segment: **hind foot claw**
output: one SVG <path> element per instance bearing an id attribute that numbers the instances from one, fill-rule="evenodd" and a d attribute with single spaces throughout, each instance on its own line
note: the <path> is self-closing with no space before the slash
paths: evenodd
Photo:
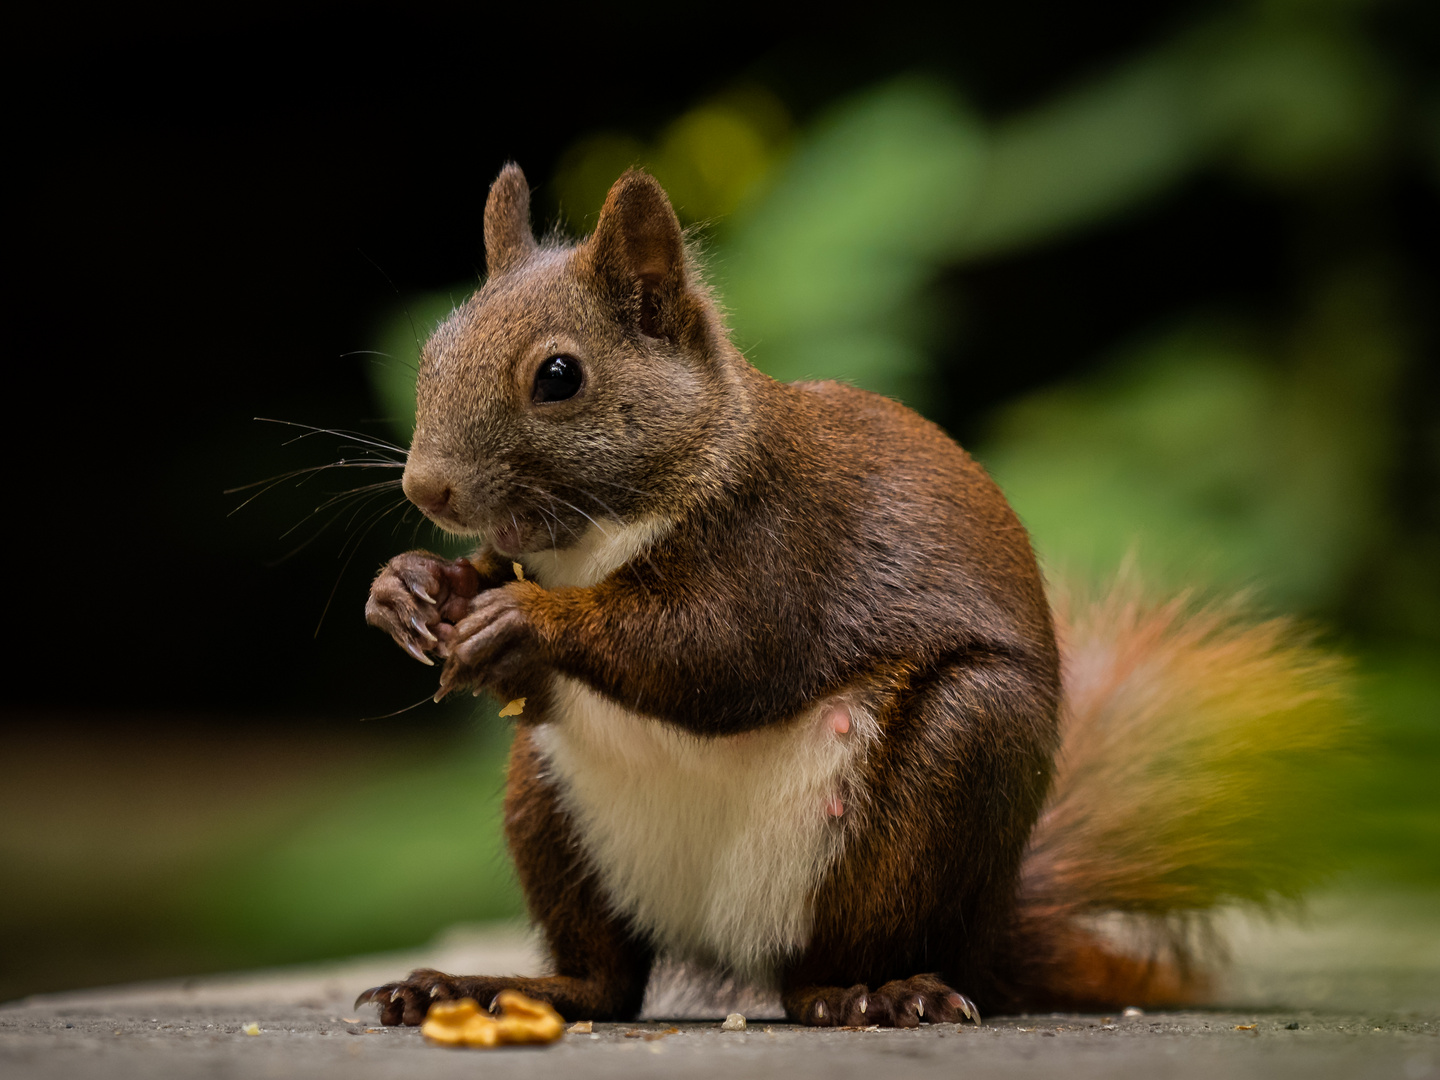
<path id="1" fill-rule="evenodd" d="M 873 991 L 861 983 L 851 987 L 810 987 L 785 994 L 787 1013 L 798 1022 L 813 1026 L 858 1027 L 872 1026 L 912 1028 L 922 1023 L 958 1023 L 967 1019 L 978 1025 L 982 1022 L 979 1010 L 969 998 L 955 991 L 933 974 L 888 982 Z"/>

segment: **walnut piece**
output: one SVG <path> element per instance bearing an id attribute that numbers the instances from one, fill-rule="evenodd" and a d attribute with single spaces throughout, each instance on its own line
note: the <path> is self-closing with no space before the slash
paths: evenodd
<path id="1" fill-rule="evenodd" d="M 426 1038 L 439 1045 L 489 1048 L 500 1045 L 543 1044 L 557 1041 L 564 1033 L 564 1021 L 549 1004 L 532 999 L 514 990 L 503 990 L 496 998 L 501 1015 L 493 1017 L 481 1011 L 474 998 L 432 1004 L 421 1030 Z"/>

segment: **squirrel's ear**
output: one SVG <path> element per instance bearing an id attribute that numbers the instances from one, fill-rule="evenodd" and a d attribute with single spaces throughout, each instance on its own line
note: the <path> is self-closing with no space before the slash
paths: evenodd
<path id="1" fill-rule="evenodd" d="M 674 328 L 668 325 L 677 314 L 675 307 L 685 287 L 685 253 L 681 226 L 666 193 L 652 176 L 630 169 L 612 187 L 601 210 L 594 235 L 588 243 L 594 272 L 607 279 L 619 294 L 637 304 L 640 331 L 651 337 L 673 336 Z"/>
<path id="2" fill-rule="evenodd" d="M 491 186 L 484 211 L 484 236 L 488 274 L 493 276 L 505 272 L 517 265 L 536 249 L 537 244 L 531 229 L 529 212 L 530 194 L 528 184 L 520 167 L 512 162 L 505 166 Z"/>

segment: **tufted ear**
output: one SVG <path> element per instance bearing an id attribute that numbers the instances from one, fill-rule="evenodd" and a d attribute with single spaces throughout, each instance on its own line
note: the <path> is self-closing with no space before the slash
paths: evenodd
<path id="1" fill-rule="evenodd" d="M 589 242 L 590 256 L 595 273 L 608 281 L 613 291 L 633 303 L 640 330 L 650 337 L 675 337 L 678 304 L 684 293 L 686 283 L 684 242 L 680 224 L 664 190 L 651 175 L 632 169 L 621 176 L 612 187 L 601 210 L 594 235 Z"/>
<path id="2" fill-rule="evenodd" d="M 531 229 L 529 211 L 530 193 L 527 181 L 520 167 L 512 162 L 505 165 L 491 186 L 484 211 L 484 236 L 488 274 L 492 276 L 504 273 L 518 265 L 538 247 Z"/>

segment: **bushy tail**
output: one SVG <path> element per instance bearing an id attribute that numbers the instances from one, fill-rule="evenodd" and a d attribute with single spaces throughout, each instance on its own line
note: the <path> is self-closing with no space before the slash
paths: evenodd
<path id="1" fill-rule="evenodd" d="M 1063 593 L 1055 606 L 1064 666 L 1065 707 L 1056 782 L 1024 860 L 1021 910 L 1005 964 L 1008 995 L 1015 1005 L 1077 1008 L 1180 1003 L 1204 998 L 1208 984 L 1196 957 L 1207 913 L 1230 904 L 1270 905 L 1297 897 L 1325 871 L 1327 799 L 1327 759 L 1346 749 L 1352 735 L 1345 663 L 1320 649 L 1289 620 L 1246 621 L 1241 605 L 1198 607 L 1184 597 L 1161 603 L 1146 601 L 1134 585 L 1122 583 L 1105 599 L 1078 605 Z"/>

